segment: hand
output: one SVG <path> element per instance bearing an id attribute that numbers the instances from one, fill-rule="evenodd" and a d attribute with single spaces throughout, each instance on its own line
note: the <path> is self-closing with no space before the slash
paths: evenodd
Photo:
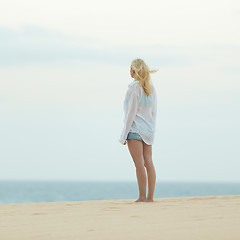
<path id="1" fill-rule="evenodd" d="M 128 140 L 125 140 L 124 145 L 126 145 L 127 141 Z"/>

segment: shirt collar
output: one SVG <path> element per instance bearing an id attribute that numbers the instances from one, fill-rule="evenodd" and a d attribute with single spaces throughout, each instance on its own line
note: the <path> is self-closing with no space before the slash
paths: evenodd
<path id="1" fill-rule="evenodd" d="M 135 80 L 128 85 L 131 86 L 137 83 L 139 83 L 139 81 L 137 80 Z"/>

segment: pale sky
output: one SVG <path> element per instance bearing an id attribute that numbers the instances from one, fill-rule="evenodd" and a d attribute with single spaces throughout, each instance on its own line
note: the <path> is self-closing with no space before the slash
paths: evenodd
<path id="1" fill-rule="evenodd" d="M 78 1 L 2 1 L 0 11 L 0 143 L 0 179 L 43 180 L 108 180 L 121 181 L 136 180 L 135 168 L 127 148 L 118 142 L 123 126 L 123 101 L 128 85 L 132 80 L 128 71 L 132 60 L 139 57 L 143 58 L 150 68 L 158 68 L 158 72 L 151 76 L 157 90 L 158 98 L 158 110 L 155 140 L 153 147 L 153 159 L 157 174 L 157 180 L 190 181 L 240 181 L 240 136 L 240 107 L 240 2 L 235 0 L 169 1 Z"/>

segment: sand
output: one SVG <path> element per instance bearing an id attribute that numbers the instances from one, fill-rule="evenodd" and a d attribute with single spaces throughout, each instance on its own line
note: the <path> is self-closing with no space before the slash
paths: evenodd
<path id="1" fill-rule="evenodd" d="M 181 240 L 211 240 L 240 240 L 240 195 L 232 196 L 220 196 L 176 198 L 158 198 L 152 203 L 135 203 L 134 199 L 122 200 L 79 201 L 67 202 L 31 203 L 7 204 L 0 204 L 0 240 L 39 240 L 53 239 L 60 240 L 75 240 L 102 239 L 107 240 L 122 239 L 147 239 L 170 240 L 174 239 Z"/>

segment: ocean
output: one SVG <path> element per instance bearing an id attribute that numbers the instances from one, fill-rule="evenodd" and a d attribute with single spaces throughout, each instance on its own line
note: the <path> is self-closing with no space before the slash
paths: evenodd
<path id="1" fill-rule="evenodd" d="M 50 202 L 73 201 L 102 200 L 125 199 L 138 199 L 138 187 L 137 182 L 102 182 L 66 181 L 0 181 L 0 204 L 26 203 L 37 202 Z M 194 182 L 157 182 L 156 184 L 154 198 L 182 197 L 205 196 L 228 195 L 240 195 L 240 182 Z"/>

